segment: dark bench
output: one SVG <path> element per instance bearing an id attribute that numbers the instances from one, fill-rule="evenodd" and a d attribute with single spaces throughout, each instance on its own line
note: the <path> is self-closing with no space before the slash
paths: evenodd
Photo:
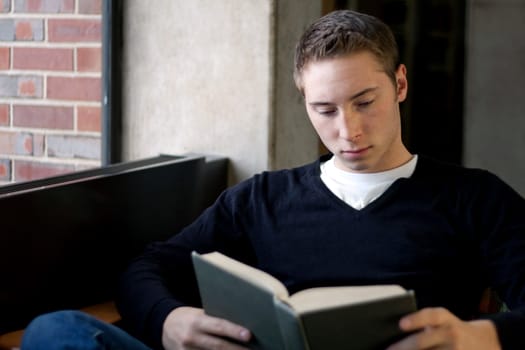
<path id="1" fill-rule="evenodd" d="M 106 315 L 110 320 L 117 316 L 111 303 L 115 279 L 129 261 L 150 242 L 167 238 L 195 219 L 227 187 L 227 162 L 225 158 L 197 155 L 175 156 L 162 155 L 156 157 L 34 181 L 0 187 L 0 213 L 2 220 L 0 235 L 0 277 L 2 282 L 0 290 L 0 342 L 7 337 L 6 333 L 22 329 L 38 314 L 61 309 L 88 309 L 98 315 Z"/>

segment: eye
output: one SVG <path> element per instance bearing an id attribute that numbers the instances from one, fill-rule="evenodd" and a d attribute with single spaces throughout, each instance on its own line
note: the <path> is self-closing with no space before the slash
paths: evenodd
<path id="1" fill-rule="evenodd" d="M 371 105 L 374 101 L 375 100 L 365 100 L 367 101 L 362 101 L 357 103 L 357 107 L 361 108 L 365 108 Z"/>
<path id="2" fill-rule="evenodd" d="M 315 111 L 320 115 L 325 116 L 332 116 L 336 115 L 337 111 L 337 109 L 335 108 L 320 108 Z"/>

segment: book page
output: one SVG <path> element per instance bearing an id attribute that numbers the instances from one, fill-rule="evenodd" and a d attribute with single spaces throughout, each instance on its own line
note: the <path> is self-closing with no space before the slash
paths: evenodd
<path id="1" fill-rule="evenodd" d="M 298 312 L 303 312 L 339 306 L 346 304 L 352 304 L 366 302 L 387 297 L 405 294 L 407 291 L 399 285 L 375 285 L 371 286 L 352 286 L 330 287 L 323 287 L 306 289 L 298 292 L 292 295 L 287 302 Z"/>
<path id="2" fill-rule="evenodd" d="M 200 255 L 201 257 L 219 267 L 247 281 L 264 289 L 268 290 L 274 294 L 279 298 L 283 300 L 287 299 L 289 294 L 285 286 L 277 279 L 271 275 L 263 271 L 228 257 L 218 252 L 209 253 Z"/>

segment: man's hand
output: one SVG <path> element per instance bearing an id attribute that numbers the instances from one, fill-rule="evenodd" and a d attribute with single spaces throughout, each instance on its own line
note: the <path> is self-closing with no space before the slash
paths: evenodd
<path id="1" fill-rule="evenodd" d="M 463 321 L 459 319 L 447 310 L 443 308 L 425 308 L 402 318 L 399 323 L 401 329 L 407 332 L 416 332 L 388 348 L 388 350 L 442 349 L 489 350 L 501 350 L 496 328 L 490 320 Z"/>
<path id="2" fill-rule="evenodd" d="M 180 307 L 173 310 L 167 317 L 163 325 L 162 342 L 165 349 L 170 350 L 201 349 L 242 350 L 247 350 L 249 347 L 244 347 L 228 341 L 226 338 L 230 338 L 241 343 L 247 343 L 251 337 L 251 333 L 245 328 L 230 322 L 226 320 L 209 316 L 204 313 L 203 309 L 188 307 Z"/>

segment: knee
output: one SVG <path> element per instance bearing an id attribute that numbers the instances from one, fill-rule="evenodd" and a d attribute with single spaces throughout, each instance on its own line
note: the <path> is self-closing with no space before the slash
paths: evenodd
<path id="1" fill-rule="evenodd" d="M 86 316 L 82 313 L 78 311 L 71 311 L 58 311 L 45 314 L 39 316 L 32 320 L 26 328 L 25 333 L 31 333 L 34 331 L 38 333 L 53 333 L 62 329 L 66 325 L 71 325 L 72 323 L 76 323 L 81 322 Z"/>
<path id="2" fill-rule="evenodd" d="M 78 311 L 69 310 L 65 311 L 57 311 L 41 315 L 32 320 L 26 328 L 22 340 L 22 345 L 27 344 L 49 344 L 57 341 L 57 339 L 62 339 L 70 334 L 72 329 L 81 329 L 90 322 L 90 316 Z M 34 348 L 32 345 L 30 348 Z"/>

